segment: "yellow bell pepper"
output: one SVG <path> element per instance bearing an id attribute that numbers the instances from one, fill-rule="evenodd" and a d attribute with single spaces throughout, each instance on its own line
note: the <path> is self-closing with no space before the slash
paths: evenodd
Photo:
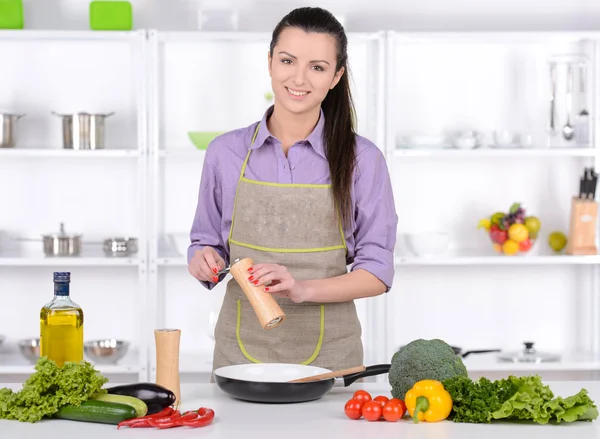
<path id="1" fill-rule="evenodd" d="M 434 422 L 445 420 L 450 414 L 453 404 L 452 399 L 450 395 L 443 386 L 441 382 L 436 380 L 422 380 L 415 383 L 413 387 L 405 394 L 405 403 L 407 410 L 412 418 L 414 423 L 418 423 L 419 421 Z"/>

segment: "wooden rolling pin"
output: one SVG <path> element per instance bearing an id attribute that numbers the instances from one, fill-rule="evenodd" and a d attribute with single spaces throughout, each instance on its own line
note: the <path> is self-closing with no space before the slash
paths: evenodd
<path id="1" fill-rule="evenodd" d="M 177 409 L 181 402 L 179 363 L 179 353 L 181 330 L 177 329 L 159 329 L 154 331 L 155 335 L 156 355 L 156 384 L 160 385 L 172 391 L 176 397 L 174 408 Z"/>
<path id="2" fill-rule="evenodd" d="M 271 329 L 282 323 L 285 319 L 285 314 L 281 309 L 271 294 L 265 292 L 263 286 L 255 286 L 247 279 L 251 275 L 247 270 L 254 264 L 251 258 L 245 258 L 235 263 L 230 267 L 230 272 L 241 288 L 247 297 L 256 314 L 263 329 Z"/>

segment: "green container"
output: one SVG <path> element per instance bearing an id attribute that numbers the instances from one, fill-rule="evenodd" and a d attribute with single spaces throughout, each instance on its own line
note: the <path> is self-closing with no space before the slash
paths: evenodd
<path id="1" fill-rule="evenodd" d="M 0 29 L 24 29 L 24 17 L 22 1 L 20 0 L 0 0 Z"/>
<path id="2" fill-rule="evenodd" d="M 206 150 L 210 142 L 215 138 L 224 133 L 225 132 L 188 132 L 188 135 L 193 144 L 200 150 Z"/>
<path id="3" fill-rule="evenodd" d="M 126 1 L 92 1 L 90 4 L 90 28 L 93 30 L 112 30 L 125 31 L 132 30 L 133 26 L 133 15 L 131 3 Z"/>

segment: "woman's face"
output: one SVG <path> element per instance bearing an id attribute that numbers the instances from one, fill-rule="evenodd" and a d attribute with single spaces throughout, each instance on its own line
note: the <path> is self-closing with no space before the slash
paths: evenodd
<path id="1" fill-rule="evenodd" d="M 269 71 L 276 103 L 292 113 L 303 113 L 308 112 L 320 106 L 330 89 L 336 86 L 343 72 L 343 68 L 336 72 L 336 43 L 333 37 L 324 33 L 307 33 L 297 28 L 287 28 L 281 32 L 278 43 L 274 48 L 272 58 L 269 53 Z"/>

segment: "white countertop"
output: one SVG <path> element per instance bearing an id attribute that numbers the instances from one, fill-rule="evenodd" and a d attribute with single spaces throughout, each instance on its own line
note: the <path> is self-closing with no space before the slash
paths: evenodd
<path id="1" fill-rule="evenodd" d="M 381 394 L 389 395 L 389 386 L 385 384 L 356 383 L 346 388 L 334 388 L 320 400 L 299 404 L 277 405 L 266 405 L 237 401 L 225 394 L 214 384 L 182 384 L 182 403 L 181 410 L 196 409 L 203 406 L 212 408 L 216 414 L 213 423 L 209 426 L 195 429 L 180 427 L 158 431 L 154 429 L 126 429 L 116 430 L 117 426 L 61 420 L 46 420 L 33 424 L 0 420 L 0 439 L 21 439 L 25 438 L 58 439 L 81 437 L 88 439 L 135 438 L 214 438 L 229 439 L 274 437 L 289 439 L 326 438 L 330 439 L 375 438 L 428 439 L 498 439 L 502 438 L 553 439 L 600 439 L 600 421 L 553 425 L 499 423 L 491 424 L 462 424 L 449 421 L 413 424 L 408 415 L 399 422 L 369 422 L 363 419 L 351 420 L 345 417 L 344 404 L 357 389 L 364 388 L 374 396 Z M 600 381 L 548 382 L 556 396 L 566 396 L 576 393 L 583 387 L 588 390 L 593 400 L 600 404 Z M 0 384 L 0 388 L 9 387 L 17 390 L 20 386 Z"/>

